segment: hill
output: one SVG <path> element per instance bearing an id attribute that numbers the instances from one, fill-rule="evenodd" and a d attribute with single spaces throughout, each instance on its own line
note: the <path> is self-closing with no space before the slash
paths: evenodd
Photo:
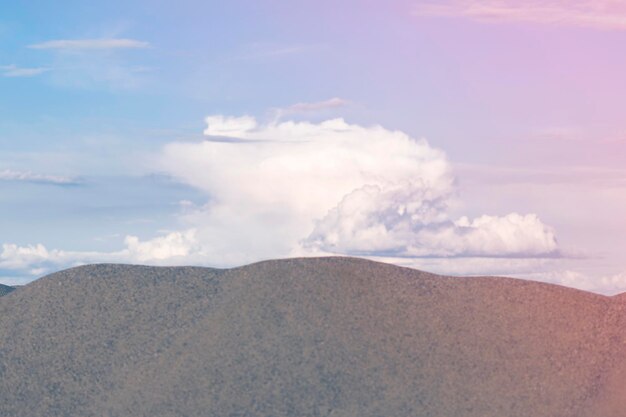
<path id="1" fill-rule="evenodd" d="M 619 416 L 624 398 L 624 304 L 621 300 L 547 284 L 502 278 L 451 278 L 349 257 L 269 261 L 227 270 L 190 267 L 165 268 L 117 265 L 84 266 L 49 275 L 0 300 L 0 415 L 15 416 L 372 416 L 399 417 L 416 416 L 536 417 Z"/>
<path id="2" fill-rule="evenodd" d="M 13 291 L 14 289 L 13 287 L 1 284 L 0 285 L 0 297 L 5 295 Z"/>

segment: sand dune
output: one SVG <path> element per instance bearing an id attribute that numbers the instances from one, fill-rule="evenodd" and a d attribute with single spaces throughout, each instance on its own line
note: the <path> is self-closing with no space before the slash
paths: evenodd
<path id="1" fill-rule="evenodd" d="M 553 285 L 502 278 L 450 278 L 349 257 L 270 261 L 228 270 L 189 267 L 171 268 L 113 265 L 84 266 L 53 274 L 0 298 L 0 416 L 372 416 L 397 417 L 418 416 L 534 417 L 619 416 L 625 404 L 626 352 L 623 348 L 625 307 L 624 297 L 610 298 Z"/>

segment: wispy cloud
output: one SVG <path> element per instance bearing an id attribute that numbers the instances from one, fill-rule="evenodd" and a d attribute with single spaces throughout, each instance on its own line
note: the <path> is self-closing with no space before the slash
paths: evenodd
<path id="1" fill-rule="evenodd" d="M 50 68 L 44 67 L 20 67 L 13 65 L 6 66 L 0 66 L 0 74 L 4 77 L 30 77 L 39 75 L 48 71 L 50 71 Z"/>
<path id="2" fill-rule="evenodd" d="M 413 13 L 418 16 L 459 17 L 484 22 L 522 22 L 566 26 L 583 27 L 607 30 L 626 30 L 626 0 L 582 0 L 568 1 L 564 0 L 530 1 L 523 2 L 511 0 L 451 0 L 443 2 L 422 2 L 413 7 Z"/>
<path id="3" fill-rule="evenodd" d="M 67 186 L 80 184 L 80 181 L 72 177 L 53 175 L 34 173 L 30 171 L 19 171 L 7 169 L 0 171 L 0 181 L 18 181 L 34 183 L 57 185 Z"/>
<path id="4" fill-rule="evenodd" d="M 480 184 L 499 185 L 525 184 L 534 185 L 551 185 L 558 184 L 567 185 L 588 186 L 596 189 L 615 188 L 626 188 L 626 170 L 606 167 L 586 166 L 566 166 L 543 168 L 536 168 L 512 167 L 489 165 L 455 164 L 455 172 L 463 179 L 463 183 L 468 184 L 476 183 Z"/>
<path id="5" fill-rule="evenodd" d="M 261 50 L 255 55 L 250 57 L 273 57 L 278 56 L 289 55 L 301 52 L 304 48 L 300 46 L 295 46 L 291 47 L 280 47 L 272 49 Z"/>
<path id="6" fill-rule="evenodd" d="M 349 103 L 348 101 L 337 97 L 335 97 L 324 101 L 314 102 L 308 102 L 298 103 L 288 107 L 284 110 L 294 112 L 306 112 L 324 110 L 326 109 L 343 107 Z"/>
<path id="7" fill-rule="evenodd" d="M 120 89 L 134 89 L 141 85 L 146 78 L 142 75 L 152 70 L 141 63 L 130 64 L 129 57 L 123 56 L 117 52 L 128 50 L 137 50 L 151 47 L 150 43 L 133 39 L 108 37 L 95 39 L 76 39 L 52 40 L 27 46 L 30 48 L 50 52 L 55 62 L 49 67 L 53 70 L 50 78 L 51 82 L 66 87 L 91 89 L 101 87 Z"/>
<path id="8" fill-rule="evenodd" d="M 338 97 L 334 97 L 328 100 L 313 102 L 300 102 L 287 107 L 277 108 L 272 109 L 272 111 L 276 120 L 288 115 L 301 114 L 321 113 L 330 110 L 342 108 L 350 104 L 349 101 Z"/>
<path id="9" fill-rule="evenodd" d="M 29 48 L 34 49 L 63 50 L 100 50 L 123 49 L 137 49 L 148 48 L 151 46 L 148 42 L 131 39 L 117 38 L 106 38 L 104 39 L 72 39 L 52 40 L 30 45 Z"/>
<path id="10" fill-rule="evenodd" d="M 242 60 L 249 60 L 264 59 L 281 58 L 302 53 L 320 45 L 286 45 L 264 42 L 256 42 L 245 45 L 240 52 L 229 59 L 237 61 Z"/>

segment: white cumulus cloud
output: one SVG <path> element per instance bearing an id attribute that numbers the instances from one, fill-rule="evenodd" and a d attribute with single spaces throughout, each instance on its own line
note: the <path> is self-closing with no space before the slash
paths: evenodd
<path id="1" fill-rule="evenodd" d="M 364 127 L 336 119 L 318 123 L 286 121 L 263 124 L 251 117 L 228 117 L 218 115 L 207 117 L 206 140 L 199 143 L 177 142 L 166 145 L 159 159 L 161 168 L 179 180 L 205 191 L 211 198 L 205 206 L 185 210 L 184 221 L 197 230 L 197 238 L 204 253 L 215 262 L 241 262 L 268 257 L 311 254 L 386 255 L 410 257 L 492 256 L 499 257 L 537 257 L 557 255 L 558 248 L 554 232 L 533 214 L 451 219 L 446 211 L 455 191 L 452 169 L 443 152 L 432 147 L 425 141 L 412 138 L 402 132 L 389 130 L 379 126 Z M 225 142 L 221 137 L 238 139 Z"/>
<path id="2" fill-rule="evenodd" d="M 194 264 L 224 267 L 270 258 L 334 254 L 385 257 L 399 263 L 425 265 L 434 260 L 459 260 L 507 258 L 517 262 L 524 258 L 541 261 L 559 254 L 555 233 L 534 214 L 485 215 L 474 218 L 449 216 L 448 208 L 455 200 L 455 178 L 445 153 L 400 131 L 389 130 L 377 125 L 366 127 L 335 119 L 317 123 L 288 121 L 263 123 L 250 116 L 234 117 L 215 115 L 207 118 L 206 140 L 199 142 L 178 141 L 165 145 L 152 163 L 167 174 L 206 193 L 208 202 L 201 206 L 186 200 L 180 204 L 180 230 L 168 232 L 146 240 L 127 235 L 122 250 L 111 252 L 64 251 L 37 245 L 4 244 L 0 253 L 0 270 L 21 271 L 22 275 L 54 270 L 85 263 L 112 262 L 166 265 Z M 63 183 L 65 179 L 4 171 L 4 179 L 52 181 Z"/>
<path id="3" fill-rule="evenodd" d="M 125 241 L 127 248 L 124 254 L 131 259 L 140 262 L 144 262 L 168 260 L 187 257 L 192 253 L 196 245 L 195 230 L 191 229 L 183 232 L 173 232 L 164 236 L 160 236 L 148 241 L 141 241 L 137 236 L 126 236 Z"/>
<path id="4" fill-rule="evenodd" d="M 191 229 L 184 231 L 176 231 L 144 241 L 135 236 L 126 236 L 124 240 L 125 246 L 122 250 L 111 252 L 83 251 L 69 251 L 46 248 L 43 244 L 22 245 L 4 243 L 0 251 L 0 270 L 26 271 L 31 274 L 40 275 L 55 270 L 88 263 L 142 263 L 158 265 L 180 265 L 194 262 L 201 263 L 201 254 L 196 247 L 195 230 Z"/>
<path id="5" fill-rule="evenodd" d="M 7 269 L 24 269 L 32 266 L 52 258 L 58 256 L 58 252 L 51 253 L 42 244 L 24 246 L 20 246 L 13 244 L 2 244 L 2 251 L 0 254 L 0 267 Z"/>
<path id="6" fill-rule="evenodd" d="M 405 183 L 401 188 L 385 191 L 378 187 L 367 186 L 350 194 L 324 218 L 318 222 L 314 231 L 304 242 L 304 246 L 322 251 L 366 255 L 377 255 L 381 254 L 408 257 L 508 257 L 532 257 L 558 255 L 558 247 L 554 230 L 543 224 L 535 214 L 521 215 L 513 213 L 501 217 L 485 215 L 470 221 L 466 216 L 452 222 L 445 215 L 445 204 L 447 195 L 435 195 L 417 184 Z"/>

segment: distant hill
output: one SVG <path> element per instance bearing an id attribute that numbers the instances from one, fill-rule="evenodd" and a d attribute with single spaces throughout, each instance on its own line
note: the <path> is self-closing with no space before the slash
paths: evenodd
<path id="1" fill-rule="evenodd" d="M 227 270 L 190 267 L 168 268 L 115 265 L 83 266 L 47 276 L 0 300 L 0 416 L 209 416 L 450 417 L 532 417 L 622 416 L 626 388 L 624 299 L 606 297 L 552 285 L 502 278 L 451 278 L 353 258 L 320 258 L 269 261 Z"/>
<path id="2" fill-rule="evenodd" d="M 6 285 L 0 284 L 0 297 L 1 297 L 13 291 L 15 288 Z"/>

